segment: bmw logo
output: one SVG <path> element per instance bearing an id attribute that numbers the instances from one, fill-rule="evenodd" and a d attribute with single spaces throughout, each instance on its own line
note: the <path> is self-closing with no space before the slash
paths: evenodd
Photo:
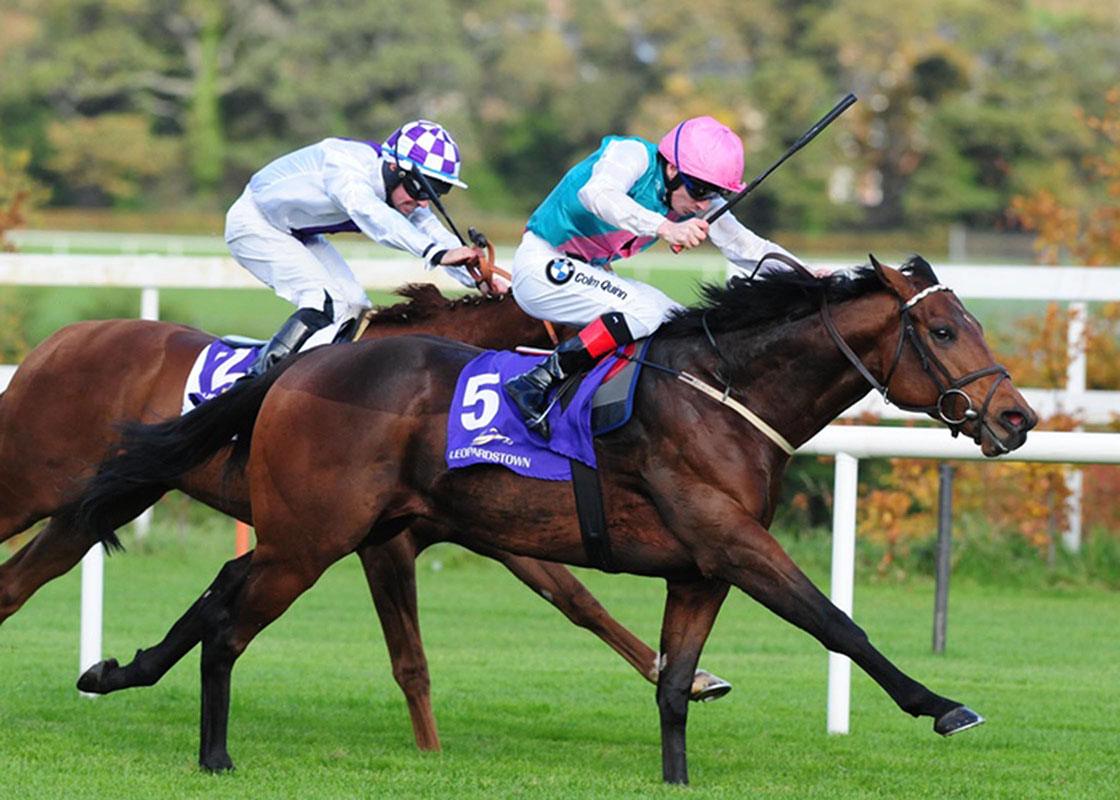
<path id="1" fill-rule="evenodd" d="M 546 267 L 546 273 L 548 280 L 555 284 L 561 285 L 569 281 L 575 273 L 575 266 L 569 258 L 559 257 L 549 261 Z"/>

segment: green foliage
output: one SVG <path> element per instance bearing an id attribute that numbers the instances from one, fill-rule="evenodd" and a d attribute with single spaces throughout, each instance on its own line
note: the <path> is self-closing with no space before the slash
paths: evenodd
<path id="1" fill-rule="evenodd" d="M 1083 193 L 1081 161 L 1089 144 L 1070 113 L 1078 105 L 1095 114 L 1120 60 L 1120 19 L 1102 11 L 1102 0 L 937 0 L 885 10 L 877 0 L 716 2 L 682 26 L 680 5 L 664 0 L 548 3 L 543 0 L 498 0 L 481 6 L 461 0 L 418 0 L 405 11 L 387 0 L 298 0 L 222 3 L 217 0 L 11 0 L 0 13 L 0 74 L 19 78 L 0 81 L 0 142 L 31 151 L 31 173 L 49 181 L 56 203 L 186 203 L 184 192 L 213 207 L 233 197 L 249 174 L 270 158 L 329 134 L 380 139 L 408 117 L 427 116 L 446 123 L 463 145 L 466 179 L 479 187 L 478 207 L 524 215 L 541 200 L 564 170 L 613 132 L 655 138 L 685 116 L 709 113 L 731 125 L 745 140 L 749 175 L 768 164 L 839 96 L 854 90 L 862 101 L 772 178 L 743 209 L 744 221 L 759 228 L 807 231 L 928 226 L 959 222 L 982 226 L 999 225 L 1010 196 L 1046 188 L 1073 197 Z M 61 135 L 117 119 L 116 128 L 93 127 L 115 154 L 93 152 L 86 136 Z M 135 131 L 120 131 L 121 118 L 143 120 Z"/>
<path id="2" fill-rule="evenodd" d="M 64 184 L 74 193 L 70 197 L 80 197 L 82 192 L 93 192 L 96 198 L 127 206 L 137 202 L 142 186 L 161 176 L 180 159 L 178 143 L 170 137 L 158 137 L 150 135 L 148 119 L 139 114 L 104 114 L 96 117 L 83 117 L 65 122 L 55 121 L 48 126 L 47 137 L 55 151 L 46 164 L 55 175 L 63 176 Z"/>
<path id="3" fill-rule="evenodd" d="M 18 150 L 7 148 L 0 141 L 0 253 L 13 247 L 5 238 L 5 232 L 20 227 L 25 223 L 27 211 L 41 203 L 47 195 L 46 188 L 28 174 L 27 168 L 31 157 L 29 150 Z"/>

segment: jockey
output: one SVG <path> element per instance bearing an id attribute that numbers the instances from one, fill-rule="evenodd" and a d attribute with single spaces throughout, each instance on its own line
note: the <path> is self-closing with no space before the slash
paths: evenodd
<path id="1" fill-rule="evenodd" d="M 475 250 L 461 245 L 428 208 L 431 194 L 444 195 L 454 186 L 462 187 L 459 150 L 449 133 L 436 123 L 420 119 L 399 127 L 384 143 L 328 138 L 274 160 L 252 176 L 244 192 L 227 213 L 225 239 L 235 260 L 297 308 L 262 350 L 248 374 L 260 374 L 288 354 L 299 350 L 316 333 L 315 343 L 350 340 L 357 331 L 360 315 L 371 306 L 364 290 L 339 252 L 323 236 L 341 231 L 364 232 L 370 239 L 424 259 L 428 268 L 442 266 L 461 283 L 474 289 L 476 283 L 463 266 L 477 259 Z"/>
<path id="2" fill-rule="evenodd" d="M 520 307 L 532 316 L 570 325 L 585 326 L 578 335 L 560 344 L 541 364 L 506 382 L 505 389 L 530 425 L 548 439 L 547 396 L 566 376 L 587 370 L 616 347 L 650 335 L 681 306 L 659 290 L 647 284 L 614 274 L 609 263 L 633 255 L 662 239 L 674 247 L 693 248 L 709 237 L 731 263 L 749 275 L 765 253 L 787 251 L 751 232 L 728 213 L 711 225 L 697 216 L 726 204 L 722 196 L 741 191 L 744 159 L 740 137 L 710 116 L 683 120 L 656 144 L 636 137 L 606 137 L 597 151 L 571 169 L 532 215 L 512 263 L 512 292 Z"/>

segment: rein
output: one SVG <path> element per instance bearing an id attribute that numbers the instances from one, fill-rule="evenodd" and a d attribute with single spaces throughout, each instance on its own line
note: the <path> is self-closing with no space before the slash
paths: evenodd
<path id="1" fill-rule="evenodd" d="M 472 228 L 470 234 L 478 256 L 478 262 L 474 264 L 467 264 L 466 268 L 478 286 L 485 284 L 491 291 L 494 287 L 493 278 L 495 274 L 509 283 L 513 282 L 511 274 L 494 263 L 495 255 L 493 244 L 486 238 Z M 558 345 L 559 339 L 552 322 L 543 319 L 543 324 L 553 344 Z"/>
<path id="2" fill-rule="evenodd" d="M 718 389 L 689 373 L 635 356 L 623 356 L 635 363 L 665 372 L 691 387 L 733 410 L 749 422 L 788 455 L 793 455 L 796 448 L 770 425 L 744 405 L 730 396 L 731 382 L 725 379 L 725 388 L 722 392 Z M 722 362 L 723 357 L 704 321 L 704 325 L 710 341 Z"/>
<path id="3" fill-rule="evenodd" d="M 901 409 L 935 416 L 945 422 L 953 437 L 959 436 L 964 424 L 971 420 L 979 420 L 973 440 L 977 444 L 981 444 L 982 431 L 987 429 L 998 446 L 1008 452 L 988 425 L 987 414 L 990 403 L 1000 384 L 1011 376 L 1005 366 L 997 364 L 974 371 L 954 379 L 949 371 L 917 333 L 911 311 L 920 301 L 937 292 L 952 291 L 947 285 L 935 284 L 922 290 L 906 301 L 898 297 L 900 325 L 899 338 L 891 365 L 883 382 L 878 381 L 846 343 L 833 322 L 826 292 L 821 293 L 820 317 L 827 331 L 840 351 L 883 398 L 886 403 L 892 403 Z M 926 406 L 909 405 L 893 401 L 889 395 L 889 384 L 902 356 L 904 344 L 908 339 L 920 360 L 922 368 L 934 383 L 939 393 L 936 402 Z M 963 391 L 963 387 L 980 378 L 994 374 L 999 376 L 987 394 L 979 411 L 976 410 L 970 397 Z M 763 256 L 759 263 L 769 258 L 781 261 L 796 270 L 808 275 L 812 274 L 805 266 L 781 253 L 770 253 Z M 948 409 L 948 402 L 957 397 L 962 398 L 967 406 L 958 417 L 953 417 Z"/>
<path id="4" fill-rule="evenodd" d="M 994 434 L 987 421 L 988 407 L 1000 384 L 1010 376 L 1004 365 L 995 364 L 954 379 L 949 371 L 918 335 L 910 310 L 923 299 L 937 292 L 952 290 L 946 285 L 937 284 L 922 290 L 906 301 L 898 296 L 900 325 L 899 337 L 891 366 L 882 382 L 877 380 L 845 341 L 832 320 L 826 292 L 821 293 L 820 317 L 828 333 L 840 351 L 887 403 L 893 403 L 902 409 L 936 416 L 946 424 L 954 437 L 960 435 L 963 425 L 970 420 L 979 420 L 973 440 L 980 445 L 983 430 L 987 429 L 998 446 L 1006 453 L 1006 448 Z M 929 406 L 913 406 L 892 401 L 889 395 L 889 384 L 902 356 L 904 345 L 907 340 L 912 344 L 924 370 L 933 381 L 939 392 L 937 400 Z M 729 376 L 720 376 L 718 368 L 715 374 L 724 384 L 723 392 L 686 372 L 630 355 L 629 360 L 670 374 L 679 380 L 733 410 L 748 421 L 787 454 L 792 455 L 796 449 L 771 426 L 749 409 L 730 396 L 731 382 Z M 961 388 L 976 380 L 994 374 L 999 376 L 987 394 L 979 412 L 975 408 L 971 399 Z M 762 263 L 769 259 L 778 260 L 798 272 L 817 279 L 813 273 L 801 263 L 783 253 L 771 252 L 762 256 L 748 280 L 753 279 Z M 709 328 L 706 313 L 701 318 L 703 330 L 722 367 L 726 368 L 728 363 Z M 946 403 L 956 397 L 963 398 L 967 408 L 957 417 L 951 416 Z"/>

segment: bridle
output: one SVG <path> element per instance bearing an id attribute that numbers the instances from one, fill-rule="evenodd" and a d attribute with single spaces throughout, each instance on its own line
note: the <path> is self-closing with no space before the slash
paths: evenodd
<path id="1" fill-rule="evenodd" d="M 955 378 L 918 335 L 910 310 L 918 303 L 935 292 L 952 291 L 944 285 L 936 284 L 919 292 L 907 301 L 898 296 L 900 333 L 891 366 L 883 382 L 875 378 L 845 341 L 833 322 L 823 284 L 819 312 L 824 326 L 840 351 L 868 382 L 883 396 L 884 400 L 906 410 L 934 415 L 946 424 L 955 438 L 960 433 L 964 424 L 971 420 L 978 420 L 974 441 L 982 444 L 982 431 L 986 429 L 1002 452 L 1009 452 L 987 422 L 988 409 L 998 387 L 1010 375 L 1004 366 L 996 364 Z M 722 368 L 717 368 L 715 376 L 724 382 L 723 392 L 684 371 L 631 355 L 627 359 L 667 373 L 739 414 L 788 455 L 792 455 L 796 448 L 755 413 L 730 396 L 732 389 L 728 364 L 709 326 L 706 312 L 700 317 L 704 332 Z M 889 397 L 889 385 L 902 356 L 904 345 L 907 340 L 912 344 L 924 370 L 938 388 L 938 398 L 932 405 L 921 406 L 898 403 Z M 971 399 L 961 388 L 992 373 L 999 376 L 989 391 L 979 411 L 975 409 Z M 818 280 L 804 265 L 783 253 L 771 252 L 762 257 L 747 280 L 752 280 L 763 262 L 769 259 L 781 261 L 796 271 Z M 952 416 L 948 409 L 949 400 L 958 396 L 964 398 L 967 408 L 957 417 Z"/>
<path id="2" fill-rule="evenodd" d="M 468 272 L 480 288 L 484 284 L 491 290 L 494 286 L 493 275 L 498 275 L 509 283 L 513 283 L 511 273 L 495 265 L 495 252 L 494 247 L 487 237 L 472 226 L 468 233 L 478 256 L 477 262 L 472 262 L 465 265 Z M 541 320 L 554 346 L 559 345 L 559 339 L 552 321 Z"/>
<path id="3" fill-rule="evenodd" d="M 1007 368 L 1002 365 L 996 364 L 954 378 L 948 369 L 918 334 L 910 309 L 934 293 L 953 290 L 943 284 L 935 284 L 920 291 L 908 300 L 897 297 L 899 308 L 899 337 L 892 362 L 883 381 L 878 381 L 845 341 L 832 320 L 826 292 L 821 293 L 820 316 L 824 326 L 838 348 L 867 381 L 882 395 L 884 402 L 893 404 L 902 409 L 935 416 L 946 424 L 955 438 L 960 434 L 964 425 L 971 420 L 977 421 L 973 442 L 981 444 L 983 430 L 987 430 L 998 447 L 1008 451 L 988 423 L 989 406 L 1000 384 L 1010 378 Z M 904 404 L 892 399 L 889 394 L 891 380 L 902 358 L 904 345 L 909 340 L 919 359 L 923 370 L 932 380 L 938 391 L 935 403 L 925 406 Z M 963 387 L 987 375 L 998 375 L 978 411 Z M 782 253 L 768 253 L 760 259 L 759 264 L 768 259 L 778 260 L 807 275 L 813 275 L 805 266 Z M 967 406 L 958 416 L 954 416 L 949 409 L 955 398 L 962 398 Z"/>

